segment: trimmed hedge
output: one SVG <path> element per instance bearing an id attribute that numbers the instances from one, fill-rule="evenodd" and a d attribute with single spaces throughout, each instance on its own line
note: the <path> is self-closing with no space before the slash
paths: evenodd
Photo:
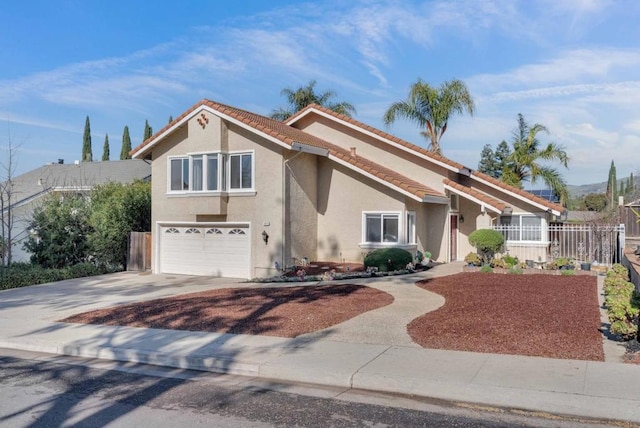
<path id="1" fill-rule="evenodd" d="M 499 232 L 492 229 L 478 229 L 469 234 L 468 240 L 471 245 L 476 248 L 478 254 L 482 257 L 484 264 L 490 264 L 493 259 L 494 254 L 498 252 L 501 249 L 504 242 L 504 236 Z"/>
<path id="2" fill-rule="evenodd" d="M 365 267 L 371 267 L 376 268 L 381 272 L 400 270 L 405 268 L 408 264 L 412 262 L 413 258 L 412 254 L 405 250 L 398 248 L 385 248 L 371 251 L 365 256 L 364 261 Z"/>
<path id="3" fill-rule="evenodd" d="M 10 266 L 0 268 L 0 290 L 4 290 L 64 280 L 98 275 L 115 272 L 117 270 L 103 266 L 97 266 L 91 263 L 86 262 L 59 269 L 55 269 L 43 268 L 38 265 L 33 265 L 25 263 L 17 263 Z"/>

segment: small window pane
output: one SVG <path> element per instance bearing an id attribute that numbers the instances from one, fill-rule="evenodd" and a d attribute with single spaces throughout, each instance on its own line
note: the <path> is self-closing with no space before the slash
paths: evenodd
<path id="1" fill-rule="evenodd" d="M 172 159 L 170 163 L 170 167 L 171 171 L 170 173 L 171 177 L 171 191 L 178 191 L 182 190 L 182 159 Z"/>
<path id="2" fill-rule="evenodd" d="M 242 156 L 242 189 L 248 189 L 252 188 L 252 154 L 246 154 Z"/>
<path id="3" fill-rule="evenodd" d="M 240 187 L 241 171 L 240 156 L 230 156 L 230 189 L 239 189 Z"/>
<path id="4" fill-rule="evenodd" d="M 207 166 L 207 190 L 218 190 L 218 159 L 217 155 L 208 155 Z"/>
<path id="5" fill-rule="evenodd" d="M 183 190 L 189 190 L 189 160 L 187 159 L 183 159 L 182 162 L 182 169 L 183 167 L 182 174 L 183 186 Z"/>
<path id="6" fill-rule="evenodd" d="M 506 216 L 500 217 L 500 225 L 503 226 L 503 230 L 506 240 L 511 241 L 520 241 L 520 216 L 515 215 L 513 216 Z"/>
<path id="7" fill-rule="evenodd" d="M 407 226 L 406 237 L 407 243 L 408 243 L 412 244 L 416 242 L 416 238 L 415 217 L 415 213 L 413 212 L 408 212 L 407 215 Z"/>
<path id="8" fill-rule="evenodd" d="M 381 237 L 382 222 L 381 215 L 366 215 L 366 242 L 381 242 L 382 235 Z"/>
<path id="9" fill-rule="evenodd" d="M 541 227 L 541 218 L 537 217 L 527 216 L 522 216 L 522 240 L 529 241 L 541 241 L 542 236 Z"/>
<path id="10" fill-rule="evenodd" d="M 383 242 L 398 242 L 398 230 L 399 220 L 397 216 L 384 216 L 383 221 Z"/>
<path id="11" fill-rule="evenodd" d="M 193 173 L 192 190 L 199 191 L 203 190 L 203 161 L 202 156 L 194 156 L 192 159 Z"/>

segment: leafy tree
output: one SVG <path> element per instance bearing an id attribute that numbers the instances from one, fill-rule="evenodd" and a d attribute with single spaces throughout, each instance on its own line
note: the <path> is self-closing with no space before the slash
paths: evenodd
<path id="1" fill-rule="evenodd" d="M 480 160 L 478 166 L 478 171 L 493 177 L 498 178 L 500 177 L 501 173 L 497 164 L 496 157 L 494 152 L 490 144 L 486 144 L 483 148 L 480 156 Z"/>
<path id="2" fill-rule="evenodd" d="M 420 133 L 431 142 L 429 146 L 431 151 L 442 154 L 440 141 L 447 128 L 448 121 L 452 115 L 466 112 L 473 116 L 475 108 L 474 102 L 464 82 L 456 79 L 445 82 L 436 88 L 419 79 L 411 86 L 407 100 L 393 103 L 384 114 L 384 122 L 388 125 L 395 122 L 396 118 L 401 117 L 417 123 L 422 128 L 426 129 Z"/>
<path id="3" fill-rule="evenodd" d="M 83 139 L 82 156 L 82 162 L 92 162 L 92 146 L 91 139 L 90 122 L 88 114 L 86 117 L 84 131 Z"/>
<path id="4" fill-rule="evenodd" d="M 582 207 L 580 208 L 590 211 L 595 211 L 599 212 L 604 211 L 607 205 L 607 196 L 603 193 L 592 193 L 584 196 Z"/>
<path id="5" fill-rule="evenodd" d="M 614 207 L 615 206 L 618 194 L 617 189 L 617 185 L 616 168 L 613 160 L 612 159 L 609 171 L 606 192 L 607 200 L 610 207 Z"/>
<path id="6" fill-rule="evenodd" d="M 108 134 L 105 134 L 105 138 L 103 148 L 102 161 L 109 161 L 110 159 L 110 154 L 109 141 Z"/>
<path id="7" fill-rule="evenodd" d="M 145 120 L 145 125 L 143 137 L 143 142 L 150 138 L 152 135 L 153 134 L 152 127 L 149 125 L 148 120 Z"/>
<path id="8" fill-rule="evenodd" d="M 91 194 L 91 210 L 89 221 L 93 230 L 89 238 L 91 249 L 97 261 L 108 266 L 125 266 L 127 258 L 127 247 L 129 232 L 134 231 L 151 231 L 151 190 L 149 182 L 137 181 L 131 184 L 111 183 L 94 188 Z"/>
<path id="9" fill-rule="evenodd" d="M 13 247 L 24 240 L 26 232 L 16 232 L 15 228 L 16 212 L 14 205 L 19 191 L 15 186 L 14 178 L 17 166 L 17 150 L 19 146 L 14 145 L 10 133 L 8 136 L 8 144 L 6 148 L 6 160 L 0 162 L 0 169 L 3 181 L 0 184 L 0 248 L 1 264 L 8 267 L 12 262 Z"/>
<path id="10" fill-rule="evenodd" d="M 286 88 L 282 89 L 281 93 L 287 100 L 288 108 L 279 108 L 272 111 L 270 117 L 274 119 L 283 121 L 309 105 L 314 103 L 349 117 L 357 112 L 353 105 L 345 101 L 339 102 L 333 102 L 332 99 L 336 97 L 336 93 L 331 90 L 320 93 L 315 92 L 316 81 L 312 80 L 306 85 L 296 89 Z"/>
<path id="11" fill-rule="evenodd" d="M 88 235 L 92 232 L 88 221 L 89 207 L 87 199 L 81 196 L 66 195 L 62 197 L 57 195 L 50 195 L 40 207 L 35 210 L 31 223 L 30 228 L 34 233 L 30 234 L 23 247 L 31 253 L 31 261 L 44 267 L 51 268 L 61 268 L 89 260 L 89 252 Z"/>
<path id="12" fill-rule="evenodd" d="M 131 142 L 128 125 L 124 127 L 124 128 L 122 140 L 122 146 L 120 156 L 120 160 L 124 160 L 132 158 L 131 157 L 129 153 L 131 150 Z"/>
<path id="13" fill-rule="evenodd" d="M 527 123 L 522 114 L 518 114 L 518 128 L 513 132 L 512 153 L 507 157 L 505 169 L 503 170 L 502 181 L 515 186 L 522 188 L 524 180 L 534 183 L 539 179 L 545 182 L 560 198 L 561 204 L 566 204 L 568 197 L 568 192 L 565 180 L 556 168 L 538 163 L 542 161 L 557 161 L 566 168 L 569 159 L 563 147 L 552 142 L 543 147 L 538 138 L 539 132 L 549 132 L 543 125 L 537 123 L 531 126 Z"/>

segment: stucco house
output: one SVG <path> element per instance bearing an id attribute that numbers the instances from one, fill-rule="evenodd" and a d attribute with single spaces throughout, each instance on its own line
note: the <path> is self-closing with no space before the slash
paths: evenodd
<path id="1" fill-rule="evenodd" d="M 87 194 L 94 186 L 111 182 L 129 183 L 137 179 L 142 180 L 150 180 L 151 168 L 147 161 L 138 159 L 103 162 L 81 162 L 66 164 L 61 160 L 56 163 L 47 164 L 23 174 L 12 178 L 10 185 L 10 201 L 5 191 L 3 194 L 2 217 L 7 222 L 10 214 L 13 222 L 12 234 L 12 262 L 29 262 L 30 254 L 23 249 L 23 241 L 28 237 L 30 224 L 34 210 L 41 205 L 47 195 L 54 194 Z M 2 189 L 6 188 L 8 182 L 2 182 Z M 5 233 L 8 237 L 8 232 L 5 227 Z"/>
<path id="2" fill-rule="evenodd" d="M 510 246 L 539 247 L 542 255 L 548 244 L 543 228 L 562 214 L 563 207 L 504 183 L 375 128 L 317 105 L 308 106 L 283 123 L 260 115 L 205 99 L 197 103 L 131 152 L 133 158 L 152 160 L 153 272 L 210 275 L 249 278 L 276 274 L 276 266 L 289 266 L 296 259 L 335 261 L 362 261 L 364 255 L 372 249 L 390 246 L 404 248 L 411 252 L 430 251 L 434 260 L 445 262 L 462 259 L 471 250 L 467 237 L 473 230 L 508 224 Z"/>

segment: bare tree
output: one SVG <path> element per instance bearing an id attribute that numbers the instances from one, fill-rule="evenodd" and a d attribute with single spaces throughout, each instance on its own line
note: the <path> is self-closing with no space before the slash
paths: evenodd
<path id="1" fill-rule="evenodd" d="M 14 205 L 16 197 L 16 192 L 14 184 L 15 171 L 17 167 L 17 153 L 19 146 L 13 145 L 11 136 L 9 132 L 6 150 L 7 156 L 6 160 L 0 163 L 4 179 L 0 185 L 0 210 L 1 214 L 0 235 L 0 249 L 3 267 L 11 264 L 12 260 L 12 247 L 22 238 L 13 234 L 15 220 L 14 211 Z"/>

